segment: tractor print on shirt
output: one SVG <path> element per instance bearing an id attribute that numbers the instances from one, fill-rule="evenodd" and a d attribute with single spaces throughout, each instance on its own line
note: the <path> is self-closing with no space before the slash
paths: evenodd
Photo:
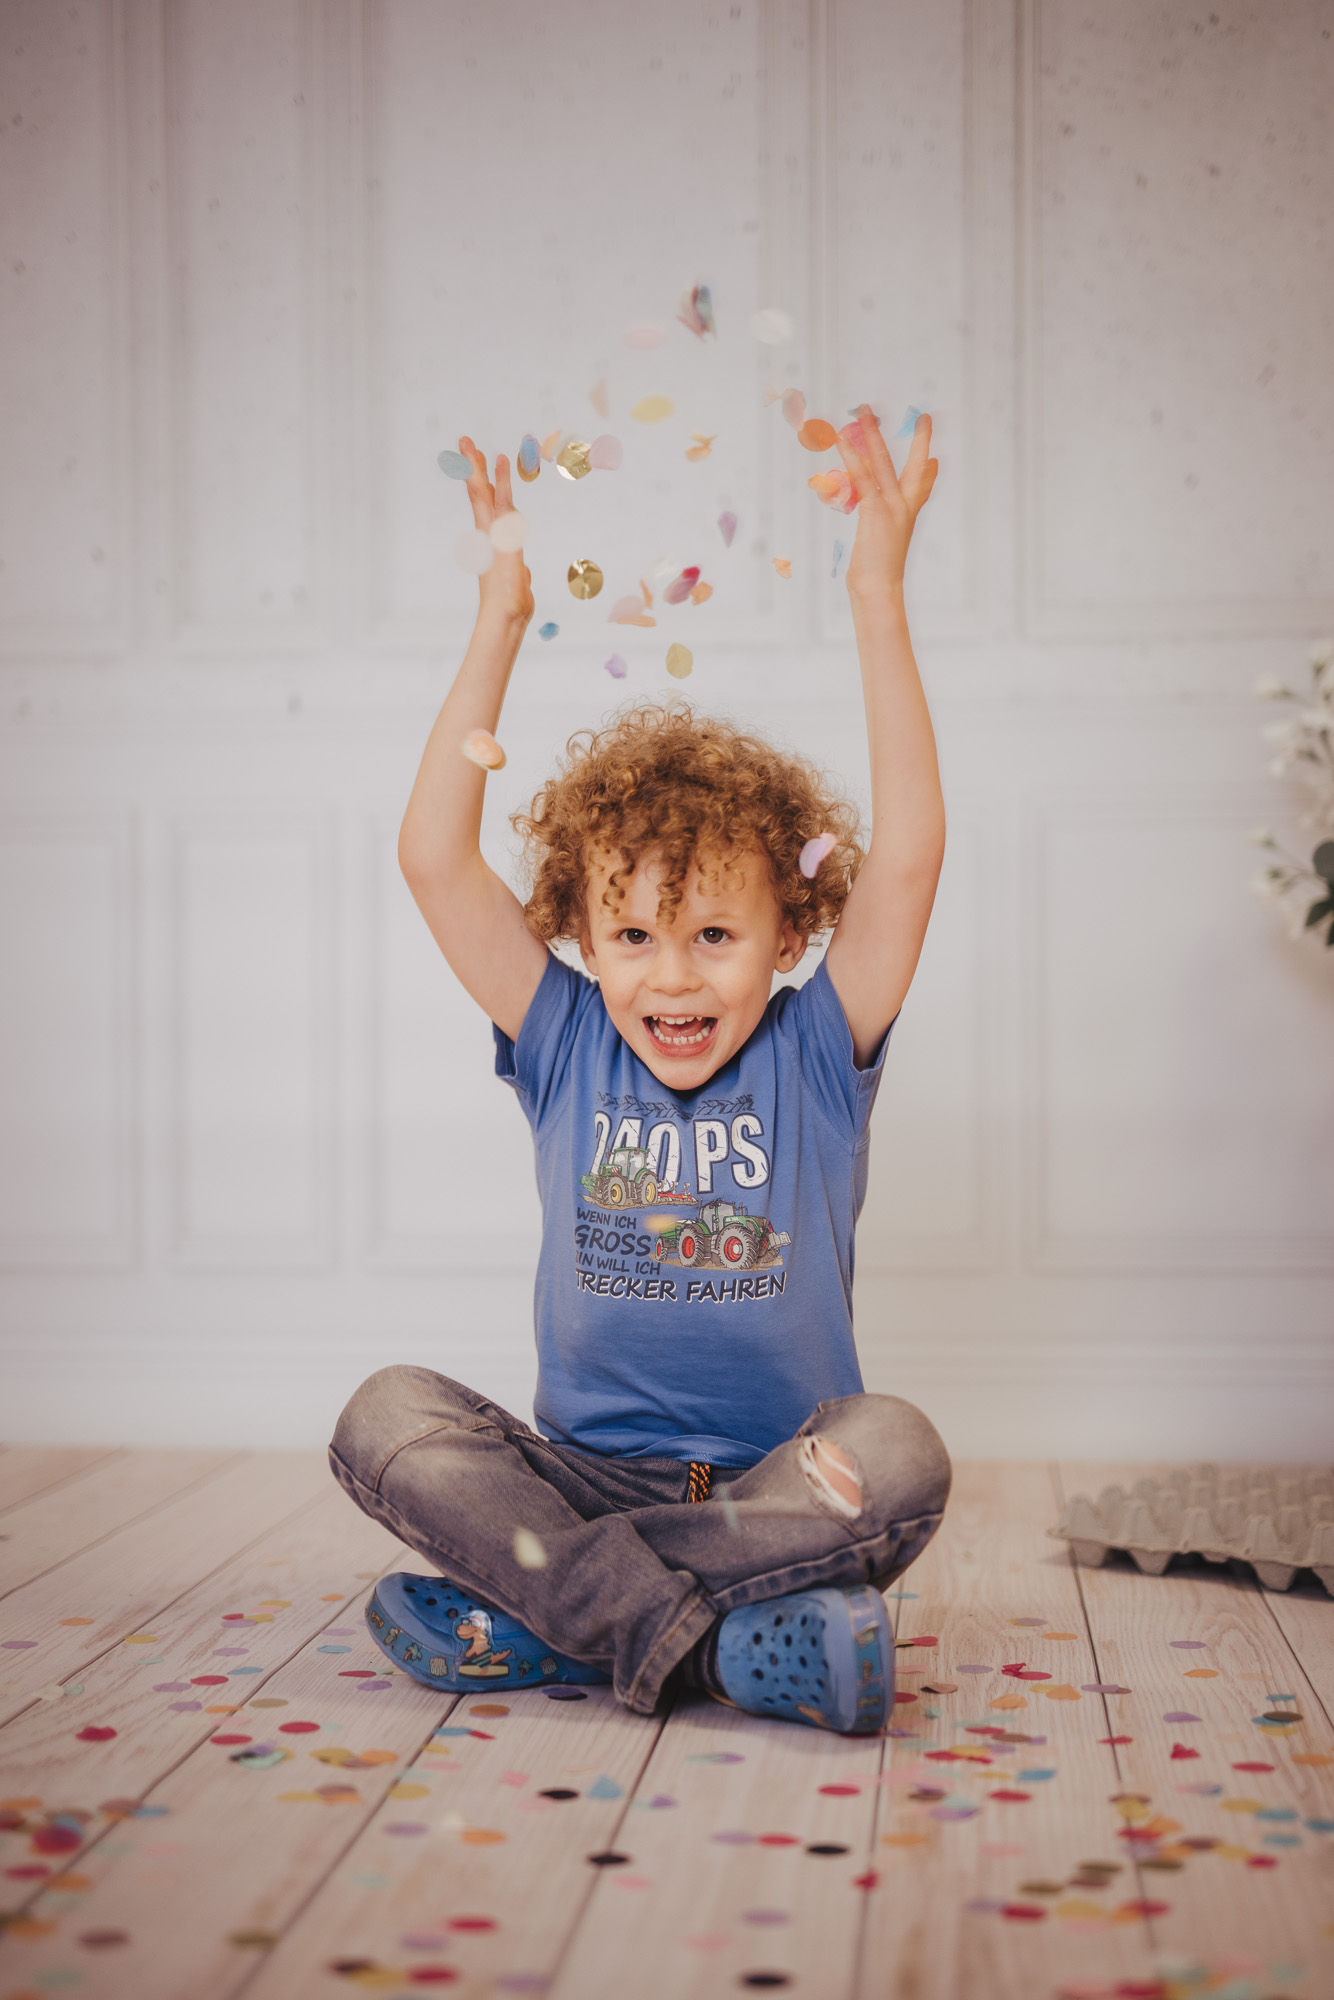
<path id="1" fill-rule="evenodd" d="M 581 1184 L 587 1194 L 602 1207 L 610 1209 L 645 1208 L 660 1202 L 693 1203 L 695 1198 L 688 1185 L 675 1186 L 667 1181 L 660 1181 L 654 1171 L 648 1151 L 643 1147 L 624 1145 L 614 1149 L 603 1158 L 592 1172 L 581 1176 Z"/>
<path id="2" fill-rule="evenodd" d="M 750 1214 L 744 1207 L 719 1197 L 699 1205 L 695 1220 L 671 1218 L 659 1224 L 654 1256 L 663 1262 L 689 1267 L 703 1266 L 745 1271 L 761 1264 L 781 1264 L 778 1251 L 792 1241 L 787 1231 L 775 1231 L 767 1218 Z"/>

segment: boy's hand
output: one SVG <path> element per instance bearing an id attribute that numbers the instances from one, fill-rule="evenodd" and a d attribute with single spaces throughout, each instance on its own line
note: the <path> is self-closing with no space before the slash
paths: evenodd
<path id="1" fill-rule="evenodd" d="M 859 518 L 853 552 L 847 574 L 847 587 L 852 598 L 864 600 L 895 596 L 901 591 L 908 548 L 917 517 L 933 489 L 939 466 L 930 456 L 931 417 L 919 414 L 903 473 L 897 474 L 878 422 L 869 405 L 863 403 L 854 422 L 838 433 L 837 443 L 857 497 Z"/>
<path id="2" fill-rule="evenodd" d="M 535 611 L 530 575 L 521 550 L 509 553 L 496 550 L 490 567 L 479 577 L 481 616 L 490 616 L 505 624 L 526 626 Z M 510 465 L 504 454 L 497 455 L 494 487 L 488 478 L 485 457 L 469 437 L 460 437 L 459 448 L 474 466 L 466 488 L 472 504 L 475 526 L 487 533 L 496 517 L 513 511 Z"/>

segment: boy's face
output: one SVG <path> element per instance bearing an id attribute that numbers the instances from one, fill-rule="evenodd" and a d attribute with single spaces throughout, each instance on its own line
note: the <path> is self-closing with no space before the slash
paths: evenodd
<path id="1" fill-rule="evenodd" d="M 598 856 L 590 868 L 586 892 L 587 929 L 580 942 L 586 968 L 600 981 L 604 1002 L 614 1026 L 659 1081 L 680 1092 L 702 1085 L 741 1048 L 760 1021 L 770 996 L 773 972 L 788 972 L 804 954 L 805 941 L 782 917 L 766 859 L 747 851 L 718 864 L 716 876 L 707 857 L 708 882 L 701 878 L 698 857 L 670 923 L 658 919 L 661 864 L 651 855 L 640 861 L 614 911 L 602 899 L 616 861 Z"/>

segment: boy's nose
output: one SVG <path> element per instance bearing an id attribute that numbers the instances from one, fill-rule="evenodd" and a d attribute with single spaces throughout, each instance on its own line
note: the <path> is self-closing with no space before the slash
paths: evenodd
<path id="1" fill-rule="evenodd" d="M 666 998 L 675 999 L 700 989 L 701 981 L 688 953 L 668 947 L 660 952 L 655 963 L 650 983 L 652 990 Z"/>

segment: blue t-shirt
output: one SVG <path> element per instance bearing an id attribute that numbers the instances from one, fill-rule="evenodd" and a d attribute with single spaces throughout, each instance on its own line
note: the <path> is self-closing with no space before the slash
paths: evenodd
<path id="1" fill-rule="evenodd" d="M 540 1433 L 554 1441 L 609 1455 L 654 1455 L 745 1468 L 797 1431 L 819 1402 L 862 1390 L 851 1316 L 855 1224 L 866 1194 L 868 1125 L 889 1036 L 868 1069 L 855 1067 L 850 1028 L 823 963 L 801 989 L 780 989 L 741 1051 L 694 1091 L 675 1092 L 659 1081 L 612 1026 L 598 985 L 552 955 L 515 1043 L 496 1028 L 497 1074 L 514 1087 L 534 1131 L 544 1229 L 534 1297 L 539 1370 L 534 1412 Z"/>

